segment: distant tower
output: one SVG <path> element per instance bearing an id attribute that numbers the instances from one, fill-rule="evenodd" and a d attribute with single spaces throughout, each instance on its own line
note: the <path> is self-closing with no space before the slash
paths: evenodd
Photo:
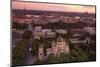
<path id="1" fill-rule="evenodd" d="M 39 50 L 38 55 L 39 60 L 41 60 L 42 62 L 44 54 L 43 49 L 43 45 L 40 45 L 39 48 L 38 52 Z"/>
<path id="2" fill-rule="evenodd" d="M 32 31 L 32 25 L 30 23 L 28 26 L 28 30 Z"/>
<path id="3" fill-rule="evenodd" d="M 89 44 L 90 44 L 90 38 L 88 37 L 86 37 L 86 43 Z"/>
<path id="4" fill-rule="evenodd" d="M 23 31 L 21 29 L 20 33 L 23 34 Z"/>
<path id="5" fill-rule="evenodd" d="M 23 11 L 24 15 L 24 19 L 26 16 L 26 8 L 24 6 L 24 13 Z"/>
<path id="6" fill-rule="evenodd" d="M 68 54 L 70 53 L 70 50 L 68 42 L 67 42 L 65 47 L 64 50 L 65 48 L 65 53 Z"/>

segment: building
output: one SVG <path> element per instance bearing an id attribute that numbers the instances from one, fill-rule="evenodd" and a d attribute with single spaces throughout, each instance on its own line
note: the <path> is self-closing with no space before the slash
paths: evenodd
<path id="1" fill-rule="evenodd" d="M 34 38 L 37 38 L 44 37 L 45 34 L 43 33 L 45 32 L 39 31 L 35 32 L 34 33 Z"/>
<path id="2" fill-rule="evenodd" d="M 33 31 L 32 29 L 32 25 L 30 24 L 28 24 L 28 30 Z"/>
<path id="3" fill-rule="evenodd" d="M 70 49 L 68 43 L 69 42 L 66 42 L 61 36 L 59 37 L 58 37 L 56 41 L 52 41 L 51 48 L 47 48 L 46 51 L 47 57 L 51 54 L 53 54 L 58 57 L 59 57 L 61 53 L 69 54 L 70 53 Z M 41 60 L 44 56 L 43 50 L 43 46 L 42 44 L 39 48 L 39 59 Z"/>
<path id="4" fill-rule="evenodd" d="M 52 38 L 56 37 L 56 33 L 54 32 L 46 32 L 44 38 Z"/>
<path id="5" fill-rule="evenodd" d="M 66 44 L 66 41 L 61 37 L 57 38 L 57 41 L 55 43 L 55 47 L 57 47 L 57 53 L 58 57 L 61 53 L 67 53 L 68 55 L 69 51 L 69 47 L 68 42 Z M 52 45 L 53 45 L 53 44 L 52 43 Z"/>
<path id="6" fill-rule="evenodd" d="M 57 35 L 56 34 L 54 31 L 53 33 L 51 29 L 42 29 L 42 27 L 40 26 L 36 26 L 38 27 L 35 27 L 34 31 L 33 35 L 34 33 L 34 38 L 41 38 L 39 37 L 48 38 L 53 38 Z"/>
<path id="7" fill-rule="evenodd" d="M 92 34 L 90 35 L 95 35 L 96 34 L 96 30 L 95 27 L 84 27 L 84 31 L 87 33 Z"/>
<path id="8" fill-rule="evenodd" d="M 58 33 L 63 34 L 67 34 L 68 31 L 64 29 L 56 29 L 55 31 Z"/>
<path id="9" fill-rule="evenodd" d="M 34 38 L 39 38 L 44 36 L 45 35 L 43 31 L 42 33 L 42 27 L 40 26 L 36 26 L 38 27 L 35 27 L 33 34 L 34 34 Z"/>

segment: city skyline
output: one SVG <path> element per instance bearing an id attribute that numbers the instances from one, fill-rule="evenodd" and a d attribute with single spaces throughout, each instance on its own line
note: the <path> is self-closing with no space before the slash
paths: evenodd
<path id="1" fill-rule="evenodd" d="M 52 3 L 34 2 L 29 2 L 17 1 L 13 1 L 12 4 L 12 23 L 11 21 L 12 29 L 12 66 L 30 65 L 51 64 L 68 63 L 81 62 L 96 61 L 96 19 L 95 6 L 80 5 L 56 4 Z"/>

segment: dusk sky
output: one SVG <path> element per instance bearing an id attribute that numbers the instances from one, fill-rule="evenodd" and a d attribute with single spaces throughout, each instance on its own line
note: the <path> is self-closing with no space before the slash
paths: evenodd
<path id="1" fill-rule="evenodd" d="M 69 5 L 65 4 L 67 5 L 61 4 L 54 4 L 42 3 L 28 2 L 21 2 L 13 1 L 12 4 L 12 8 L 15 9 L 24 9 L 24 8 L 28 10 L 42 10 L 55 11 L 59 11 L 72 12 L 82 12 L 95 13 L 95 6 L 89 6 L 75 5 Z"/>

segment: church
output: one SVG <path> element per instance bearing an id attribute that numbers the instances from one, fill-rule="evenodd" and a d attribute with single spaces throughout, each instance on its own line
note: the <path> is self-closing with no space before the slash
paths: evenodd
<path id="1" fill-rule="evenodd" d="M 56 56 L 60 56 L 61 53 L 69 54 L 70 53 L 70 49 L 68 44 L 69 43 L 65 41 L 65 38 L 64 40 L 61 36 L 56 39 L 57 40 L 52 41 L 52 45 L 51 43 L 52 47 L 51 48 L 47 48 L 46 51 L 46 56 L 47 54 L 46 58 L 47 57 L 51 54 L 54 54 Z M 44 56 L 43 45 L 41 45 L 38 50 L 38 58 L 41 60 L 43 60 Z"/>

